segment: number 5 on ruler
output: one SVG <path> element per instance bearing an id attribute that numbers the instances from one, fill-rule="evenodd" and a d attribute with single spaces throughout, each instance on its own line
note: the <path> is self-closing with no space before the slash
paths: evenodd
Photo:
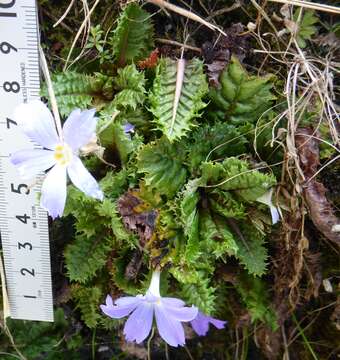
<path id="1" fill-rule="evenodd" d="M 32 187 L 20 180 L 19 175 L 9 160 L 10 154 L 20 149 L 37 147 L 21 134 L 16 123 L 12 118 L 13 111 L 20 103 L 30 101 L 39 96 L 39 69 L 38 46 L 38 31 L 36 15 L 35 0 L 0 0 L 0 24 L 1 28 L 0 39 L 0 96 L 1 100 L 0 115 L 0 227 L 5 266 L 10 312 L 11 318 L 31 320 L 53 321 L 53 309 L 47 214 L 38 204 L 38 187 Z"/>

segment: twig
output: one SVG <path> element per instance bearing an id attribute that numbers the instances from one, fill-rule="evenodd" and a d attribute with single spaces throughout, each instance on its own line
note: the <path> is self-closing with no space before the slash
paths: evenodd
<path id="1" fill-rule="evenodd" d="M 242 6 L 240 1 L 236 1 L 233 5 L 226 7 L 223 8 L 215 11 L 210 14 L 207 18 L 208 21 L 214 18 L 215 17 L 219 16 L 232 11 L 236 9 L 241 7 Z"/>
<path id="2" fill-rule="evenodd" d="M 50 99 L 52 110 L 54 117 L 54 119 L 58 133 L 60 140 L 63 141 L 63 135 L 61 121 L 58 109 L 57 101 L 54 92 L 49 72 L 48 67 L 44 53 L 41 47 L 42 46 L 39 46 L 39 50 L 41 63 L 41 66 L 47 86 L 48 92 Z"/>
<path id="3" fill-rule="evenodd" d="M 203 19 L 199 16 L 189 11 L 177 6 L 170 3 L 164 0 L 147 0 L 147 2 L 151 3 L 158 6 L 162 8 L 163 7 L 180 15 L 202 24 L 212 30 L 216 30 L 218 31 L 226 37 L 226 33 L 216 26 Z"/>
<path id="4" fill-rule="evenodd" d="M 317 3 L 313 3 L 308 1 L 294 0 L 270 0 L 268 1 L 274 2 L 292 5 L 303 7 L 311 9 L 338 14 L 340 14 L 340 8 L 335 6 L 321 4 Z"/>
<path id="5" fill-rule="evenodd" d="M 200 53 L 202 52 L 200 48 L 184 44 L 181 43 L 173 40 L 158 38 L 156 38 L 155 41 L 160 43 L 177 46 L 183 48 Z"/>

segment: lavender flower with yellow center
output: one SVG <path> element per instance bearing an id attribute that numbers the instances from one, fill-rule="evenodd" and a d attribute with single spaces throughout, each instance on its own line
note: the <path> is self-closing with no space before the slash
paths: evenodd
<path id="1" fill-rule="evenodd" d="M 111 318 L 119 319 L 129 315 L 124 327 L 124 334 L 127 341 L 135 341 L 139 344 L 148 337 L 152 327 L 154 315 L 155 315 L 156 323 L 159 333 L 165 342 L 174 347 L 185 345 L 185 337 L 182 322 L 187 322 L 192 320 L 197 316 L 198 310 L 196 307 L 186 307 L 184 302 L 178 298 L 161 297 L 159 289 L 160 283 L 160 271 L 154 271 L 152 275 L 150 286 L 145 295 L 138 295 L 134 297 L 122 297 L 117 299 L 113 302 L 111 297 L 107 296 L 105 305 L 101 305 L 102 311 Z"/>
<path id="2" fill-rule="evenodd" d="M 41 192 L 41 206 L 46 209 L 53 218 L 62 215 L 65 206 L 67 190 L 67 174 L 75 186 L 89 196 L 101 200 L 103 199 L 103 194 L 99 187 L 97 182 L 87 170 L 82 163 L 78 155 L 80 148 L 88 143 L 92 139 L 95 134 L 97 119 L 94 117 L 95 113 L 95 109 L 82 111 L 78 109 L 73 111 L 65 122 L 63 128 L 63 141 L 57 134 L 52 114 L 43 102 L 35 100 L 26 104 L 22 104 L 16 108 L 14 115 L 14 119 L 28 137 L 44 148 L 42 149 L 29 149 L 18 151 L 11 156 L 11 161 L 18 169 L 21 176 L 26 179 L 31 179 L 43 171 L 50 169 L 42 185 Z"/>

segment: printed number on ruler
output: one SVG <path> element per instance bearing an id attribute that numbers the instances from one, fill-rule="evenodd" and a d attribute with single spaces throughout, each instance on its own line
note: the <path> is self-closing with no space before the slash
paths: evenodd
<path id="1" fill-rule="evenodd" d="M 38 195 L 39 191 L 39 178 L 33 179 L 28 183 L 21 181 L 18 173 L 9 160 L 10 154 L 20 149 L 29 149 L 38 148 L 18 128 L 12 117 L 13 111 L 18 104 L 39 98 L 40 84 L 39 73 L 38 30 L 35 0 L 0 0 L 0 98 L 1 102 L 0 113 L 0 227 L 2 247 L 3 251 L 11 317 L 17 319 L 53 321 L 53 310 L 47 213 L 39 207 Z"/>

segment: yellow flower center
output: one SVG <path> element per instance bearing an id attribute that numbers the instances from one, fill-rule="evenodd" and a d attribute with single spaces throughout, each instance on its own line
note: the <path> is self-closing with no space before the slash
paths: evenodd
<path id="1" fill-rule="evenodd" d="M 57 164 L 65 166 L 69 164 L 71 162 L 72 158 L 72 151 L 70 147 L 66 144 L 60 144 L 58 145 L 57 145 L 54 151 L 54 159 L 56 160 Z"/>

